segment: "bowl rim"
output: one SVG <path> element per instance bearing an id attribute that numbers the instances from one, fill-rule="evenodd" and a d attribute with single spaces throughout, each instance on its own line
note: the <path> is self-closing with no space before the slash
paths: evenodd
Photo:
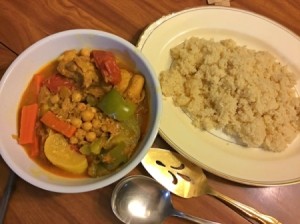
<path id="1" fill-rule="evenodd" d="M 12 170 L 20 177 L 27 182 L 41 189 L 59 193 L 77 193 L 90 191 L 102 188 L 111 184 L 124 177 L 138 165 L 152 145 L 158 133 L 159 127 L 159 122 L 162 110 L 162 99 L 159 81 L 151 64 L 138 48 L 128 41 L 114 34 L 100 30 L 90 29 L 71 29 L 52 34 L 37 41 L 28 47 L 21 53 L 17 56 L 4 73 L 0 81 L 0 94 L 3 94 L 3 89 L 7 79 L 11 73 L 22 61 L 25 58 L 33 51 L 40 46 L 45 44 L 49 41 L 55 41 L 60 38 L 68 36 L 79 35 L 91 35 L 108 38 L 120 43 L 141 59 L 149 74 L 153 74 L 150 78 L 156 89 L 158 90 L 154 96 L 153 101 L 155 105 L 156 115 L 153 119 L 153 124 L 149 124 L 151 130 L 148 134 L 143 146 L 141 147 L 140 152 L 135 154 L 131 159 L 131 162 L 126 163 L 123 167 L 111 175 L 106 176 L 99 178 L 100 182 L 98 181 L 86 184 L 81 186 L 79 185 L 74 186 L 70 185 L 62 185 L 47 183 L 39 179 L 34 175 L 29 174 L 21 169 L 18 165 L 13 162 L 8 153 L 6 153 L 1 138 L 0 141 L 0 154 L 5 162 L 9 167 Z M 58 174 L 57 177 L 61 177 Z"/>

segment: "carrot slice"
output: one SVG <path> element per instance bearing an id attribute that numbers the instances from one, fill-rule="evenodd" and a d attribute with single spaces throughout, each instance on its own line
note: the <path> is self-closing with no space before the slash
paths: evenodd
<path id="1" fill-rule="evenodd" d="M 38 104 L 34 103 L 34 104 L 23 106 L 21 112 L 20 128 L 19 139 L 19 144 L 23 145 L 26 144 L 30 144 L 34 142 L 35 130 L 35 126 L 37 118 L 38 112 Z"/>
<path id="2" fill-rule="evenodd" d="M 75 127 L 69 123 L 58 118 L 53 112 L 49 111 L 48 111 L 42 116 L 41 121 L 43 123 L 48 127 L 64 135 L 69 138 L 73 136 L 76 131 L 76 127 Z"/>

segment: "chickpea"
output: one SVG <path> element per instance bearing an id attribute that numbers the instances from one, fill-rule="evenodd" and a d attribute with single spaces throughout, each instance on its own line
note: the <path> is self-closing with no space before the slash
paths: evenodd
<path id="1" fill-rule="evenodd" d="M 81 113 L 81 117 L 83 121 L 90 121 L 94 118 L 95 114 L 96 113 L 94 113 L 90 110 L 86 110 Z"/>
<path id="2" fill-rule="evenodd" d="M 88 56 L 89 58 L 91 51 L 91 50 L 87 48 L 83 48 L 82 50 L 81 48 L 80 55 L 84 56 Z"/>
<path id="3" fill-rule="evenodd" d="M 94 132 L 88 132 L 86 135 L 86 140 L 89 142 L 91 142 L 95 140 L 96 138 L 96 133 Z"/>
<path id="4" fill-rule="evenodd" d="M 48 104 L 42 104 L 40 108 L 40 112 L 42 115 L 46 113 L 48 111 L 49 111 L 50 108 Z"/>
<path id="5" fill-rule="evenodd" d="M 78 142 L 78 138 L 74 136 L 73 135 L 70 139 L 70 143 L 73 144 L 77 144 Z"/>
<path id="6" fill-rule="evenodd" d="M 58 95 L 59 94 L 54 94 L 56 95 L 52 95 L 50 98 L 50 102 L 53 104 L 54 104 L 58 103 L 60 99 Z"/>
<path id="7" fill-rule="evenodd" d="M 92 122 L 93 128 L 98 129 L 101 127 L 101 123 L 99 119 L 93 119 Z"/>
<path id="8" fill-rule="evenodd" d="M 91 130 L 93 126 L 91 122 L 84 122 L 82 125 L 83 130 L 87 131 Z"/>
<path id="9" fill-rule="evenodd" d="M 82 129 L 77 129 L 76 134 L 75 132 L 75 137 L 79 138 L 77 139 L 79 140 L 83 140 L 86 134 L 86 131 Z"/>
<path id="10" fill-rule="evenodd" d="M 80 128 L 82 124 L 82 120 L 78 118 L 74 117 L 72 117 L 71 120 L 71 124 L 77 128 Z"/>
<path id="11" fill-rule="evenodd" d="M 50 110 L 54 112 L 55 111 L 59 110 L 59 108 L 58 104 L 53 104 L 55 105 L 51 106 Z"/>
<path id="12" fill-rule="evenodd" d="M 80 92 L 76 91 L 75 90 L 72 94 L 72 102 L 80 102 L 82 100 L 82 96 Z"/>

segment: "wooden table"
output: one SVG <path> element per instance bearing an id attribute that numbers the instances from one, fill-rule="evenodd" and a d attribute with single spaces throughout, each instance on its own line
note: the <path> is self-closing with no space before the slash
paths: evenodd
<path id="1" fill-rule="evenodd" d="M 51 34 L 68 29 L 81 28 L 97 29 L 110 32 L 121 36 L 135 45 L 140 34 L 148 25 L 164 15 L 177 11 L 192 7 L 207 5 L 206 0 L 124 0 L 120 1 L 112 0 L 85 1 L 81 0 L 48 1 L 44 0 L 0 0 L 0 75 L 2 76 L 6 69 L 19 53 L 38 40 Z M 115 184 L 104 188 L 85 193 L 71 194 L 62 194 L 49 192 L 37 188 L 19 178 L 18 177 L 12 197 L 10 201 L 5 219 L 5 223 L 9 224 L 14 223 L 30 224 L 39 223 L 91 223 L 120 223 L 111 210 L 110 201 L 111 194 Z M 300 223 L 300 184 L 277 187 L 253 187 L 239 184 L 208 174 L 209 183 L 219 191 L 264 213 L 275 217 L 283 223 L 288 224 Z M 232 0 L 231 7 L 249 10 L 266 16 L 282 24 L 300 36 L 300 0 Z M 183 199 L 173 195 L 173 201 L 176 208 L 190 214 L 228 224 L 243 224 L 249 222 L 219 201 L 209 196 L 203 196 L 191 199 Z M 0 196 L 3 192 L 8 177 L 9 169 L 0 157 Z M 153 146 L 170 148 L 158 135 Z M 181 219 L 170 217 L 164 223 L 189 223 Z M 129 174 L 147 174 L 144 168 L 140 165 Z"/>

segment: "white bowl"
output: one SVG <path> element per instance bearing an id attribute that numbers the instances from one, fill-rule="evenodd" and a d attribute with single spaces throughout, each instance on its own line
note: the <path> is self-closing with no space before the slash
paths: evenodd
<path id="1" fill-rule="evenodd" d="M 3 158 L 10 168 L 20 177 L 31 184 L 43 189 L 55 192 L 68 193 L 86 192 L 104 187 L 122 178 L 138 165 L 149 149 L 152 145 L 158 132 L 159 120 L 161 112 L 161 92 L 157 78 L 150 64 L 134 45 L 119 37 L 102 31 L 82 29 L 70 30 L 51 35 L 35 43 L 18 56 L 5 73 L 1 81 L 0 88 L 0 100 L 1 104 L 0 117 L 1 130 L 0 135 L 0 151 Z M 18 145 L 12 135 L 17 135 L 17 112 L 20 100 L 23 93 L 34 73 L 47 63 L 58 57 L 64 51 L 70 49 L 79 49 L 86 47 L 96 49 L 116 50 L 124 54 L 135 62 L 138 71 L 145 75 L 146 83 L 146 89 L 150 98 L 150 113 L 148 131 L 141 141 L 135 153 L 130 160 L 120 169 L 114 173 L 108 176 L 100 178 L 67 178 L 55 175 L 43 169 L 30 158 L 22 146 Z"/>

